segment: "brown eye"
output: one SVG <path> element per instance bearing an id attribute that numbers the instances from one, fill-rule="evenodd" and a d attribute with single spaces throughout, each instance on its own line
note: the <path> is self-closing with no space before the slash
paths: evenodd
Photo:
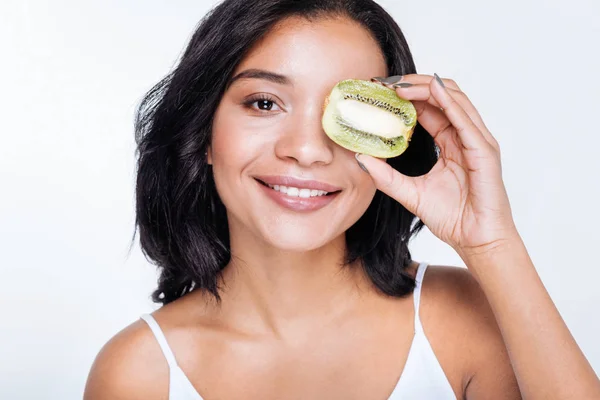
<path id="1" fill-rule="evenodd" d="M 260 100 L 255 102 L 258 104 L 258 109 L 262 110 L 269 111 L 271 110 L 273 106 L 273 102 L 268 100 Z"/>
<path id="2" fill-rule="evenodd" d="M 248 99 L 243 103 L 245 107 L 254 111 L 258 111 L 260 113 L 269 113 L 272 111 L 282 111 L 279 109 L 275 100 L 269 96 L 262 94 L 257 96 L 254 96 Z"/>

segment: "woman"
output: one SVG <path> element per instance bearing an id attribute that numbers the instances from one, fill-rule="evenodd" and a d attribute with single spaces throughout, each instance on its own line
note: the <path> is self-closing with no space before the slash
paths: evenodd
<path id="1" fill-rule="evenodd" d="M 137 221 L 145 254 L 160 267 L 159 286 L 152 298 L 164 306 L 121 331 L 102 348 L 89 374 L 85 399 L 433 399 L 600 398 L 600 383 L 570 334 L 544 288 L 515 227 L 502 179 L 498 145 L 467 97 L 452 80 L 418 74 L 402 32 L 388 14 L 371 0 L 226 0 L 202 21 L 176 69 L 147 95 L 140 108 L 136 126 L 138 137 Z M 336 82 L 349 78 L 373 80 L 396 90 L 398 95 L 415 103 L 419 122 L 407 152 L 387 161 L 353 153 L 331 142 L 320 127 L 323 101 Z M 407 244 L 424 225 L 456 250 L 469 269 L 428 265 L 412 260 Z"/>

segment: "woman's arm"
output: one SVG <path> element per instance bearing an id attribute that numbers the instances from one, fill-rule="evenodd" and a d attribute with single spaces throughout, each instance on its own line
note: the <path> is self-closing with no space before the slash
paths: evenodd
<path id="1" fill-rule="evenodd" d="M 600 399 L 600 382 L 571 335 L 544 287 L 516 229 L 502 176 L 500 147 L 470 100 L 454 81 L 425 75 L 413 74 L 402 77 L 403 86 L 396 88 L 397 95 L 415 104 L 419 122 L 432 136 L 439 148 L 439 160 L 426 175 L 415 177 L 403 175 L 381 160 L 361 155 L 356 158 L 370 174 L 377 188 L 395 199 L 423 221 L 433 234 L 456 250 L 481 287 L 496 319 L 524 398 L 545 399 Z"/>
<path id="2" fill-rule="evenodd" d="M 516 233 L 512 239 L 484 251 L 459 254 L 483 290 L 492 309 L 508 351 L 523 398 L 540 399 L 600 399 L 600 382 L 591 366 L 576 343 L 543 285 L 519 235 Z"/>

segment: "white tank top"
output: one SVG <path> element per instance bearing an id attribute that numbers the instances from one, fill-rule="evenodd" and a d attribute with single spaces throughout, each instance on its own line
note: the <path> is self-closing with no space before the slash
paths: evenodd
<path id="1" fill-rule="evenodd" d="M 427 263 L 421 263 L 418 267 L 417 273 L 415 278 L 416 282 L 414 293 L 415 321 L 415 332 L 407 360 L 400 378 L 388 400 L 425 400 L 429 399 L 442 400 L 450 399 L 456 400 L 453 390 L 424 333 L 419 316 L 420 293 L 424 274 L 427 268 Z M 147 322 L 157 340 L 168 363 L 170 372 L 169 389 L 169 400 L 204 400 L 193 386 L 185 374 L 178 365 L 162 331 L 154 318 L 149 314 L 144 314 L 140 317 Z"/>

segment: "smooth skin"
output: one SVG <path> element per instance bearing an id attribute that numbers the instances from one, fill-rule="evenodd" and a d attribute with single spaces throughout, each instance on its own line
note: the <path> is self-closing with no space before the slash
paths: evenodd
<path id="1" fill-rule="evenodd" d="M 433 265 L 428 268 L 423 287 L 420 314 L 425 333 L 458 399 L 520 399 L 518 382 L 525 398 L 592 398 L 600 393 L 598 381 L 542 286 L 514 226 L 500 174 L 500 157 L 497 145 L 460 89 L 447 79 L 447 92 L 428 75 L 407 75 L 403 80 L 416 86 L 397 90 L 399 96 L 415 101 L 421 122 L 443 148 L 440 162 L 426 177 L 410 179 L 391 171 L 384 161 L 360 156 L 370 175 L 360 169 L 353 153 L 331 142 L 320 125 L 323 100 L 337 81 L 350 78 L 367 80 L 388 74 L 379 47 L 366 30 L 347 19 L 326 19 L 310 22 L 294 17 L 282 22 L 252 49 L 233 74 L 256 69 L 284 76 L 286 80 L 253 76 L 236 80 L 224 94 L 215 115 L 212 142 L 208 155 L 230 223 L 232 260 L 224 269 L 221 307 L 200 291 L 192 292 L 152 313 L 162 328 L 182 370 L 204 399 L 388 399 L 403 370 L 414 333 L 413 295 L 396 299 L 380 294 L 357 265 L 342 271 L 338 265 L 344 254 L 344 233 L 362 214 L 379 188 L 416 213 L 439 238 L 452 245 L 470 269 Z M 168 399 L 169 372 L 164 356 L 146 323 L 138 319 L 106 342 L 93 364 L 85 390 L 84 400 Z M 321 210 L 301 214 L 275 206 L 259 189 L 253 175 L 280 174 L 327 182 L 343 188 L 335 201 Z M 269 100 L 243 105 L 258 94 L 269 95 Z M 408 273 L 415 274 L 417 262 L 410 265 Z"/>
<path id="2" fill-rule="evenodd" d="M 400 82 L 413 84 L 395 88 L 399 97 L 413 101 L 417 110 L 419 122 L 434 138 L 441 152 L 439 161 L 428 174 L 415 178 L 402 175 L 380 160 L 364 155 L 356 157 L 368 170 L 378 188 L 401 203 L 423 221 L 434 235 L 453 247 L 461 257 L 485 294 L 498 323 L 524 398 L 557 399 L 600 399 L 600 381 L 576 343 L 543 285 L 516 229 L 505 188 L 502 180 L 499 145 L 485 125 L 476 109 L 454 81 L 416 74 L 404 76 Z"/>

